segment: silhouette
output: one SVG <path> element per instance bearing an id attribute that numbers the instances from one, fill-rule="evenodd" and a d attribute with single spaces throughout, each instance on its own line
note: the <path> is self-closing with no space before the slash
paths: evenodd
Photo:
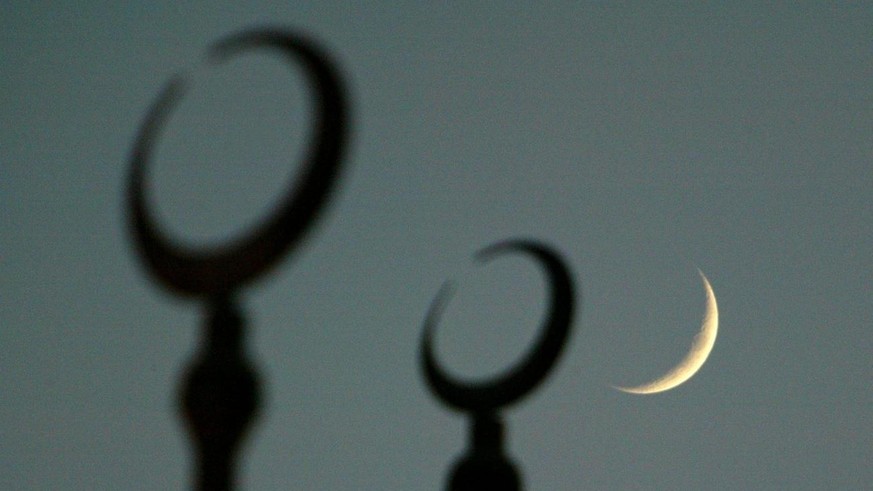
<path id="1" fill-rule="evenodd" d="M 487 490 L 504 491 L 514 491 L 522 489 L 520 477 L 515 465 L 505 454 L 503 450 L 503 426 L 498 416 L 492 413 L 475 413 L 471 415 L 472 425 L 469 444 L 470 448 L 454 465 L 449 482 L 448 489 L 452 491 L 483 491 Z"/>
<path id="2" fill-rule="evenodd" d="M 481 250 L 475 257 L 480 260 L 488 260 L 497 255 L 512 252 L 525 253 L 537 259 L 545 268 L 550 282 L 551 296 L 550 312 L 538 342 L 524 360 L 501 377 L 487 382 L 473 384 L 463 383 L 452 378 L 437 363 L 433 353 L 432 338 L 439 316 L 451 292 L 450 284 L 445 285 L 438 294 L 427 315 L 421 349 L 422 368 L 431 391 L 451 409 L 470 412 L 471 431 L 468 450 L 454 465 L 447 487 L 449 491 L 469 491 L 478 490 L 509 491 L 522 489 L 520 474 L 503 450 L 503 425 L 497 410 L 516 402 L 533 390 L 547 375 L 562 351 L 570 331 L 574 310 L 574 287 L 572 279 L 561 257 L 545 245 L 529 240 L 510 240 Z"/>
<path id="3" fill-rule="evenodd" d="M 243 345 L 244 326 L 241 316 L 231 300 L 220 298 L 210 302 L 204 342 L 195 360 L 188 368 L 182 387 L 182 409 L 195 449 L 198 488 L 204 490 L 230 490 L 234 481 L 234 462 L 239 446 L 257 411 L 260 398 L 258 377 L 244 356 Z"/>
<path id="4" fill-rule="evenodd" d="M 245 322 L 233 299 L 238 290 L 270 269 L 301 240 L 327 202 L 338 173 L 346 140 L 346 97 L 337 71 L 322 52 L 307 39 L 275 29 L 263 29 L 243 32 L 218 42 L 208 52 L 207 63 L 219 63 L 243 51 L 264 48 L 280 51 L 304 68 L 308 83 L 316 99 L 314 142 L 309 146 L 298 189 L 286 197 L 274 213 L 259 225 L 252 234 L 219 248 L 204 250 L 183 247 L 168 238 L 155 224 L 146 204 L 144 186 L 146 165 L 161 128 L 185 90 L 186 80 L 180 75 L 169 82 L 147 114 L 132 151 L 128 193 L 130 229 L 139 257 L 154 281 L 175 295 L 196 298 L 206 303 L 208 314 L 202 347 L 185 374 L 181 394 L 182 412 L 193 440 L 196 466 L 195 488 L 204 491 L 225 491 L 233 488 L 236 456 L 241 441 L 258 411 L 260 388 L 257 374 L 244 355 Z"/>
<path id="5" fill-rule="evenodd" d="M 300 241 L 326 202 L 339 169 L 346 138 L 346 99 L 337 72 L 311 41 L 275 30 L 262 30 L 243 33 L 219 42 L 211 48 L 207 58 L 208 63 L 219 63 L 241 51 L 259 48 L 268 48 L 282 51 L 305 68 L 308 82 L 316 98 L 317 108 L 313 143 L 308 150 L 298 191 L 287 196 L 272 216 L 262 222 L 251 235 L 214 250 L 197 250 L 186 248 L 174 243 L 156 227 L 145 203 L 144 191 L 145 167 L 161 126 L 169 116 L 173 106 L 184 93 L 186 83 L 183 77 L 175 77 L 162 92 L 147 115 L 134 147 L 128 192 L 132 233 L 136 247 L 147 269 L 162 286 L 179 295 L 190 296 L 222 294 L 234 290 L 264 273 L 285 253 Z"/>
<path id="6" fill-rule="evenodd" d="M 250 234 L 217 248 L 201 249 L 180 246 L 159 229 L 148 209 L 145 194 L 146 168 L 152 148 L 174 106 L 185 93 L 186 79 L 180 75 L 169 81 L 147 114 L 132 150 L 128 194 L 130 232 L 142 264 L 157 284 L 175 295 L 204 302 L 207 314 L 202 345 L 184 373 L 181 391 L 181 411 L 191 437 L 196 469 L 193 487 L 202 491 L 228 491 L 234 488 L 236 460 L 241 444 L 259 410 L 262 389 L 256 371 L 245 355 L 245 320 L 235 300 L 241 288 L 267 272 L 302 239 L 328 201 L 339 170 L 347 136 L 345 95 L 336 69 L 316 46 L 304 38 L 272 29 L 245 31 L 214 44 L 208 53 L 207 63 L 219 63 L 242 51 L 262 48 L 278 50 L 302 65 L 317 102 L 314 137 L 306 155 L 299 186 Z M 444 286 L 428 313 L 421 347 L 422 365 L 430 390 L 449 408 L 469 412 L 471 425 L 469 448 L 454 464 L 447 488 L 452 491 L 482 490 L 509 491 L 522 489 L 520 474 L 503 449 L 504 433 L 499 410 L 522 399 L 544 379 L 561 353 L 569 333 L 574 310 L 574 284 L 560 255 L 543 244 L 528 240 L 509 240 L 481 250 L 476 257 L 486 261 L 497 255 L 516 252 L 532 256 L 544 266 L 550 280 L 551 296 L 550 314 L 537 343 L 525 360 L 498 379 L 484 383 L 466 384 L 454 380 L 437 364 L 432 351 L 432 335 L 440 312 L 452 289 Z"/>

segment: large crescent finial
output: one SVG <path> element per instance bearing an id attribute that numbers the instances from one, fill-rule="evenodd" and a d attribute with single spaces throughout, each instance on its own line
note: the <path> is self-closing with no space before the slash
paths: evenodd
<path id="1" fill-rule="evenodd" d="M 450 287 L 444 286 L 437 296 L 427 316 L 421 348 L 422 364 L 428 382 L 433 392 L 446 404 L 457 409 L 480 413 L 484 413 L 515 402 L 529 392 L 542 381 L 557 360 L 564 346 L 569 333 L 574 312 L 574 285 L 568 269 L 559 255 L 545 245 L 530 240 L 511 240 L 488 247 L 477 253 L 476 258 L 485 261 L 503 253 L 522 252 L 538 260 L 544 267 L 549 279 L 551 294 L 550 310 L 537 343 L 524 360 L 501 377 L 480 383 L 463 383 L 453 378 L 444 371 L 435 360 L 432 338 L 440 315 L 450 295 Z"/>
<path id="2" fill-rule="evenodd" d="M 275 264 L 279 258 L 301 239 L 324 205 L 338 173 L 346 137 L 346 100 L 337 70 L 317 47 L 304 38 L 277 30 L 268 29 L 243 32 L 220 41 L 212 46 L 208 54 L 208 62 L 220 62 L 243 51 L 264 48 L 279 50 L 302 65 L 316 101 L 315 107 L 314 138 L 305 156 L 300 184 L 287 195 L 275 212 L 254 229 L 253 233 L 222 246 L 211 249 L 184 248 L 159 230 L 147 208 L 144 187 L 146 165 L 161 128 L 185 90 L 185 77 L 177 77 L 170 81 L 151 108 L 140 130 L 132 153 L 128 197 L 132 233 L 144 264 L 158 282 L 175 293 L 187 296 L 211 296 L 228 293 L 258 276 Z"/>

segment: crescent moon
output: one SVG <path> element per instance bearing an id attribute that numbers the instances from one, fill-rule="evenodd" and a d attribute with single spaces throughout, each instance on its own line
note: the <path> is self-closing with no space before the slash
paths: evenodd
<path id="1" fill-rule="evenodd" d="M 317 47 L 305 39 L 276 30 L 258 30 L 232 36 L 213 45 L 208 54 L 208 62 L 220 62 L 242 51 L 260 48 L 276 49 L 301 63 L 305 70 L 308 83 L 316 99 L 316 120 L 314 124 L 314 141 L 308 147 L 299 186 L 286 196 L 275 212 L 256 227 L 251 234 L 214 249 L 200 249 L 184 247 L 173 241 L 159 230 L 146 207 L 144 185 L 146 164 L 160 129 L 185 90 L 185 78 L 177 76 L 167 85 L 151 108 L 139 132 L 132 154 L 128 193 L 131 232 L 144 264 L 158 282 L 171 291 L 186 296 L 228 293 L 271 267 L 292 245 L 299 242 L 326 202 L 339 168 L 346 135 L 346 101 L 337 71 Z"/>
<path id="2" fill-rule="evenodd" d="M 715 344 L 718 327 L 718 310 L 715 295 L 709 282 L 703 272 L 698 269 L 701 278 L 706 292 L 706 308 L 700 331 L 695 336 L 689 351 L 683 360 L 663 376 L 645 384 L 633 387 L 613 387 L 624 392 L 634 394 L 652 394 L 665 391 L 674 388 L 690 379 L 705 363 Z"/>
<path id="3" fill-rule="evenodd" d="M 446 404 L 457 409 L 483 412 L 511 404 L 519 399 L 538 385 L 554 365 L 564 346 L 571 327 L 574 309 L 574 288 L 572 279 L 565 264 L 558 254 L 545 246 L 532 241 L 515 240 L 498 244 L 484 249 L 476 255 L 477 259 L 486 261 L 499 254 L 510 252 L 522 252 L 538 260 L 544 267 L 549 279 L 551 294 L 550 310 L 539 340 L 524 360 L 503 376 L 486 382 L 471 384 L 460 382 L 446 373 L 435 360 L 432 338 L 439 316 L 451 292 L 451 284 L 445 285 L 438 294 L 427 315 L 421 348 L 422 366 L 431 390 Z"/>

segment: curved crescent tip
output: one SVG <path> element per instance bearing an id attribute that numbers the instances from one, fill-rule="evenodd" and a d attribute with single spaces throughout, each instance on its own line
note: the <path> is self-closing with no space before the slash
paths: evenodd
<path id="1" fill-rule="evenodd" d="M 326 56 L 312 43 L 304 38 L 273 29 L 243 32 L 220 41 L 213 45 L 207 56 L 207 62 L 216 62 L 245 49 L 268 47 L 282 51 L 302 64 L 311 89 L 317 100 L 314 140 L 309 147 L 299 185 L 291 190 L 277 210 L 259 224 L 251 235 L 213 249 L 196 249 L 183 247 L 169 239 L 155 224 L 146 207 L 143 190 L 144 168 L 159 128 L 181 94 L 182 86 L 171 83 L 148 113 L 135 142 L 128 190 L 133 234 L 141 257 L 154 279 L 168 289 L 180 295 L 211 295 L 231 291 L 258 276 L 275 264 L 282 255 L 302 238 L 325 204 L 339 170 L 346 137 L 346 98 L 338 73 Z"/>
<path id="2" fill-rule="evenodd" d="M 624 387 L 612 385 L 612 388 L 625 393 L 636 395 L 644 395 L 652 393 L 659 392 L 657 391 L 651 392 L 633 388 L 631 387 Z"/>
<path id="3" fill-rule="evenodd" d="M 615 389 L 628 394 L 635 395 L 650 395 L 669 391 L 670 389 L 674 387 L 663 389 L 662 388 L 652 389 L 641 387 L 637 388 L 629 387 L 611 386 Z"/>
<path id="4" fill-rule="evenodd" d="M 433 353 L 431 338 L 440 314 L 452 290 L 445 285 L 436 298 L 427 316 L 421 347 L 423 369 L 431 390 L 447 405 L 460 410 L 485 411 L 508 405 L 520 399 L 540 383 L 554 365 L 564 346 L 571 327 L 574 308 L 574 288 L 572 279 L 566 266 L 558 254 L 543 244 L 527 240 L 512 240 L 487 247 L 476 254 L 478 260 L 488 260 L 497 254 L 513 251 L 525 252 L 538 259 L 546 269 L 552 293 L 549 313 L 537 343 L 523 361 L 502 376 L 486 382 L 472 384 L 460 382 L 447 374 L 438 364 Z"/>

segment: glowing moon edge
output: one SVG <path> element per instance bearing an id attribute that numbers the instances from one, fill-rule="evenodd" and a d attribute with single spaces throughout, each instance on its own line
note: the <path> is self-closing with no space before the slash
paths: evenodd
<path id="1" fill-rule="evenodd" d="M 695 335 L 688 353 L 680 362 L 664 375 L 645 384 L 632 387 L 613 386 L 613 388 L 627 393 L 643 395 L 658 393 L 675 388 L 693 377 L 706 361 L 714 346 L 718 329 L 718 310 L 715 295 L 708 280 L 702 271 L 698 269 L 699 274 L 703 282 L 706 293 L 706 309 L 700 331 Z"/>

